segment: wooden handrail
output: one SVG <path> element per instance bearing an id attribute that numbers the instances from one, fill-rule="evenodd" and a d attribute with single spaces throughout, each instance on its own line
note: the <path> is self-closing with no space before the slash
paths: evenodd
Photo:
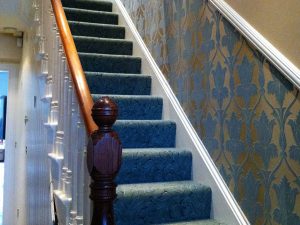
<path id="1" fill-rule="evenodd" d="M 66 56 L 70 72 L 72 78 L 76 93 L 79 103 L 82 114 L 88 134 L 90 134 L 94 131 L 98 129 L 97 125 L 95 123 L 92 118 L 91 114 L 91 110 L 94 104 L 84 73 L 71 32 L 66 17 L 65 13 L 62 6 L 61 0 L 51 0 L 52 5 L 56 21 Z"/>

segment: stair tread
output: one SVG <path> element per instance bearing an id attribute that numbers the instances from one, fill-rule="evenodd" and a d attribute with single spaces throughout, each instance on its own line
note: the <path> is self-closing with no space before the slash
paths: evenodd
<path id="1" fill-rule="evenodd" d="M 166 124 L 164 125 L 170 124 L 174 125 L 177 124 L 173 121 L 169 120 L 117 120 L 115 124 L 116 125 L 142 125 L 151 124 L 155 125 L 155 124 L 159 125 L 163 125 Z"/>
<path id="2" fill-rule="evenodd" d="M 223 223 L 221 223 L 215 220 L 211 219 L 209 220 L 199 220 L 191 221 L 185 222 L 187 221 L 180 222 L 170 223 L 158 224 L 154 224 L 157 225 L 226 225 Z"/>
<path id="3" fill-rule="evenodd" d="M 132 151 L 136 151 L 138 152 L 149 151 L 153 152 L 158 151 L 156 152 L 164 151 L 168 151 L 166 152 L 172 151 L 189 152 L 191 152 L 188 149 L 184 148 L 179 148 L 176 147 L 172 148 L 123 148 L 123 151 L 129 152 Z"/>
<path id="4" fill-rule="evenodd" d="M 86 22 L 80 21 L 68 20 L 69 25 L 70 24 L 73 24 L 85 26 L 98 27 L 105 27 L 116 28 L 120 28 L 125 29 L 125 27 L 120 25 L 110 24 L 96 23 Z"/>
<path id="5" fill-rule="evenodd" d="M 179 154 L 190 155 L 191 153 L 189 150 L 181 148 L 125 148 L 123 149 L 123 153 L 125 156 L 136 155 L 145 155 L 149 156 L 154 155 L 152 156 L 165 155 L 169 156 L 167 155 Z"/>
<path id="6" fill-rule="evenodd" d="M 83 36 L 73 35 L 73 39 L 80 40 L 88 41 L 103 42 L 119 43 L 128 43 L 132 44 L 134 42 L 125 39 L 111 38 L 98 37 L 88 36 Z"/>
<path id="7" fill-rule="evenodd" d="M 103 96 L 107 96 L 114 99 L 127 100 L 158 100 L 162 101 L 162 97 L 158 96 L 150 95 L 122 95 L 106 94 L 94 94 L 93 92 L 92 96 L 98 96 L 99 98 Z"/>
<path id="8" fill-rule="evenodd" d="M 122 196 L 127 197 L 135 195 L 148 195 L 165 193 L 166 194 L 174 194 L 183 193 L 187 191 L 196 190 L 208 192 L 211 192 L 211 188 L 207 186 L 197 182 L 193 181 L 176 181 L 172 182 L 166 182 L 148 183 L 126 184 L 122 184 L 117 186 L 117 192 L 120 197 Z"/>
<path id="9" fill-rule="evenodd" d="M 85 74 L 89 76 L 104 76 L 102 75 L 111 76 L 117 76 L 124 77 L 122 76 L 129 77 L 138 77 L 142 78 L 146 77 L 151 78 L 151 76 L 146 74 L 142 74 L 128 73 L 115 73 L 101 72 L 85 71 L 84 72 Z"/>
<path id="10" fill-rule="evenodd" d="M 141 60 L 141 57 L 128 55 L 114 55 L 108 54 L 94 53 L 90 53 L 78 52 L 78 55 L 81 56 L 89 57 L 102 58 L 107 58 L 120 59 L 118 58 L 123 59 L 134 59 Z"/>

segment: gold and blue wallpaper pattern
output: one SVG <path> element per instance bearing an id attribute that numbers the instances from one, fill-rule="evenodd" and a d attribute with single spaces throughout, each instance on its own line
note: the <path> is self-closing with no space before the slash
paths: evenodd
<path id="1" fill-rule="evenodd" d="M 137 28 L 156 61 L 165 75 L 193 125 L 203 141 L 225 180 L 251 223 L 257 225 L 300 225 L 300 109 L 299 92 L 291 83 L 252 46 L 206 0 L 122 0 Z"/>

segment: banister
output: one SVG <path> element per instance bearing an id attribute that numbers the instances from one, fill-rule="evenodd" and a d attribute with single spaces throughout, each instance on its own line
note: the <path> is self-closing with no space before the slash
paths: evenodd
<path id="1" fill-rule="evenodd" d="M 67 21 L 65 13 L 62 6 L 61 0 L 51 0 L 52 5 L 55 18 L 60 35 L 62 41 L 68 64 L 70 73 L 72 78 L 78 100 L 88 135 L 89 134 L 98 129 L 97 125 L 95 123 L 92 118 L 91 114 L 91 110 L 94 103 L 87 83 L 83 69 L 81 65 L 80 61 L 74 41 Z"/>
<path id="2" fill-rule="evenodd" d="M 93 211 L 91 225 L 115 225 L 113 203 L 116 197 L 116 185 L 114 180 L 121 166 L 122 146 L 117 134 L 112 127 L 117 118 L 118 112 L 118 108 L 114 101 L 108 97 L 103 97 L 94 104 L 85 76 L 70 29 L 62 4 L 61 0 L 51 0 L 52 7 L 62 43 L 75 90 L 81 113 L 85 124 L 86 130 L 89 135 L 89 142 L 87 148 L 87 165 L 92 181 L 90 186 L 91 190 L 90 198 L 93 202 Z M 65 181 L 69 178 L 65 176 Z"/>

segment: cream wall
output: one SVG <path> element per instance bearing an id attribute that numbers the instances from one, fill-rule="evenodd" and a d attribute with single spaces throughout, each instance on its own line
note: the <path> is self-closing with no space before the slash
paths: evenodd
<path id="1" fill-rule="evenodd" d="M 251 0 L 224 0 L 234 9 L 247 21 L 270 42 L 280 51 L 292 62 L 300 69 L 300 1 L 298 0 Z"/>
<path id="2" fill-rule="evenodd" d="M 17 38 L 11 35 L 7 34 L 1 34 L 0 32 L 0 63 L 20 63 L 22 55 L 22 49 L 21 47 L 17 47 Z"/>

